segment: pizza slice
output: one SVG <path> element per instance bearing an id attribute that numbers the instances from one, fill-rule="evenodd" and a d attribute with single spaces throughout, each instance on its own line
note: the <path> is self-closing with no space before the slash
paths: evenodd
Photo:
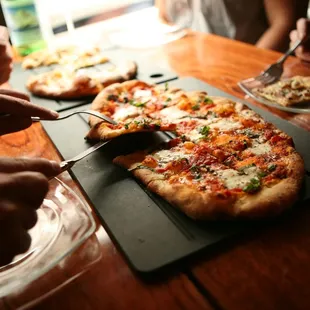
<path id="1" fill-rule="evenodd" d="M 257 88 L 253 89 L 253 93 L 272 102 L 276 103 L 280 105 L 288 107 L 297 104 L 305 103 L 310 101 L 310 77 L 296 76 L 289 79 L 283 80 L 265 87 Z"/>
<path id="2" fill-rule="evenodd" d="M 98 47 L 87 48 L 83 48 L 75 46 L 70 46 L 66 47 L 62 47 L 52 50 L 43 50 L 32 53 L 24 58 L 22 65 L 23 69 L 31 69 L 43 66 L 48 66 L 56 64 L 62 65 L 66 65 L 70 64 L 74 69 L 78 69 L 86 67 L 104 63 L 108 61 L 107 57 L 103 55 Z"/>
<path id="3" fill-rule="evenodd" d="M 35 95 L 45 97 L 59 99 L 71 99 L 97 95 L 104 87 L 114 83 L 131 79 L 136 75 L 137 67 L 135 63 L 131 61 L 125 61 L 127 62 L 120 63 L 119 66 L 113 66 L 106 70 L 97 71 L 84 69 L 76 70 L 71 67 L 67 67 L 62 69 L 57 69 L 30 77 L 26 85 L 29 91 Z"/>
<path id="4" fill-rule="evenodd" d="M 118 123 L 118 125 L 113 125 L 100 121 L 98 118 L 90 117 L 90 121 L 91 129 L 86 138 L 93 139 L 109 139 L 123 134 L 146 131 L 175 131 L 176 125 L 164 119 L 150 117 L 154 111 L 159 111 L 166 107 L 172 106 L 178 103 L 184 92 L 179 89 L 173 89 L 167 90 L 166 87 L 151 85 L 141 81 L 134 80 L 121 83 L 116 83 L 104 89 L 95 99 L 92 105 L 92 109 L 108 116 Z"/>

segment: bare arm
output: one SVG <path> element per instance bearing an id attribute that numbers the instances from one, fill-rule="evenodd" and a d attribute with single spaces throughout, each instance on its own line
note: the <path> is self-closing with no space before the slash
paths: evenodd
<path id="1" fill-rule="evenodd" d="M 291 44 L 294 44 L 297 40 L 304 39 L 310 36 L 310 18 L 309 20 L 302 18 L 298 20 L 296 27 L 297 28 L 290 33 Z M 310 62 L 310 39 L 307 40 L 307 41 L 303 43 L 303 45 L 298 48 L 295 52 L 295 55 L 301 59 L 305 61 L 306 61 Z"/>
<path id="2" fill-rule="evenodd" d="M 155 0 L 155 6 L 158 10 L 159 17 L 162 21 L 167 23 L 169 22 L 167 12 L 166 4 L 166 0 Z"/>
<path id="3" fill-rule="evenodd" d="M 264 0 L 264 2 L 267 18 L 270 26 L 261 37 L 256 44 L 257 47 L 278 50 L 282 51 L 288 42 L 289 35 L 290 31 L 294 26 L 295 20 L 295 4 L 293 0 Z"/>

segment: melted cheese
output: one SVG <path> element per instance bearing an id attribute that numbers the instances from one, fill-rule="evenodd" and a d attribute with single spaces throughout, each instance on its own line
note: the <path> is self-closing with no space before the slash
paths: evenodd
<path id="1" fill-rule="evenodd" d="M 139 111 L 137 107 L 133 106 L 129 105 L 131 106 L 123 107 L 122 107 L 116 110 L 115 114 L 113 115 L 113 119 L 116 121 L 122 121 L 130 117 L 131 117 L 135 116 L 139 114 Z"/>
<path id="2" fill-rule="evenodd" d="M 189 137 L 191 141 L 195 141 L 202 138 L 204 136 L 202 135 L 201 135 L 197 129 L 195 129 L 191 131 L 187 134 L 185 135 Z"/>
<path id="3" fill-rule="evenodd" d="M 256 177 L 258 172 L 258 171 L 257 167 L 250 167 L 245 169 L 244 170 L 244 174 L 241 174 L 237 171 L 232 169 L 222 170 L 217 172 L 217 174 L 224 184 L 228 189 L 241 188 L 242 188 L 249 183 L 251 179 Z"/>
<path id="4" fill-rule="evenodd" d="M 210 128 L 217 128 L 221 131 L 227 131 L 239 128 L 241 127 L 241 124 L 238 122 L 228 119 L 220 119 L 219 121 L 214 123 L 210 124 Z"/>
<path id="5" fill-rule="evenodd" d="M 189 113 L 185 111 L 181 110 L 174 106 L 173 106 L 166 108 L 162 110 L 161 110 L 159 114 L 166 119 L 170 121 L 171 121 L 185 117 L 189 115 Z"/>
<path id="6" fill-rule="evenodd" d="M 161 162 L 163 163 L 167 163 L 178 159 L 185 158 L 189 158 L 191 154 L 187 154 L 181 151 L 177 151 L 173 152 L 170 150 L 162 150 L 153 155 L 156 158 Z"/>
<path id="7" fill-rule="evenodd" d="M 240 115 L 246 119 L 259 119 L 256 116 L 255 112 L 251 110 L 247 109 L 243 109 L 245 110 L 240 111 Z"/>
<path id="8" fill-rule="evenodd" d="M 146 98 L 152 97 L 152 91 L 150 90 L 139 90 L 135 91 L 135 92 L 133 96 L 135 98 L 144 98 L 148 97 Z"/>
<path id="9" fill-rule="evenodd" d="M 270 152 L 271 151 L 271 147 L 269 143 L 268 142 L 264 143 L 259 143 L 258 141 L 254 140 L 253 139 L 253 143 L 252 147 L 248 148 L 249 151 L 256 155 L 262 155 Z"/>

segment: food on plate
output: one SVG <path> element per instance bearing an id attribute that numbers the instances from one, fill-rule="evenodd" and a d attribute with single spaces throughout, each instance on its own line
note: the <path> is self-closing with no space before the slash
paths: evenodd
<path id="1" fill-rule="evenodd" d="M 98 95 L 93 104 L 93 109 L 107 115 L 120 123 L 115 126 L 90 118 L 91 129 L 87 137 L 97 139 L 109 139 L 122 134 L 139 131 L 174 130 L 177 137 L 164 146 L 160 146 L 151 152 L 143 150 L 115 158 L 113 162 L 129 170 L 151 190 L 195 220 L 243 218 L 257 218 L 276 215 L 288 208 L 297 200 L 304 173 L 303 160 L 294 148 L 292 139 L 286 134 L 265 121 L 261 117 L 244 105 L 225 98 L 208 96 L 206 92 L 186 92 L 179 89 L 173 89 L 168 86 L 153 86 L 140 81 L 129 81 L 121 84 L 112 85 L 106 88 Z M 150 126 L 140 129 L 139 124 L 145 117 Z M 152 126 L 158 122 L 158 126 Z"/>
<path id="2" fill-rule="evenodd" d="M 288 107 L 294 105 L 305 103 L 310 101 L 310 77 L 296 76 L 289 79 L 282 80 L 270 85 L 265 87 L 257 88 L 253 89 L 253 93 L 272 102 L 276 103 L 283 106 Z"/>
<path id="3" fill-rule="evenodd" d="M 71 99 L 97 95 L 103 88 L 113 83 L 128 80 L 134 77 L 137 71 L 137 67 L 135 63 L 131 61 L 124 61 L 116 66 L 112 65 L 108 69 L 99 71 L 86 69 L 81 69 L 77 70 L 66 67 L 31 76 L 27 82 L 26 86 L 30 92 L 38 96 L 59 99 Z"/>
<path id="4" fill-rule="evenodd" d="M 108 61 L 107 57 L 103 55 L 98 47 L 84 48 L 79 47 L 75 46 L 69 46 L 67 47 L 61 47 L 56 49 L 50 50 L 49 49 L 37 51 L 25 57 L 22 63 L 22 67 L 25 69 L 32 69 L 37 68 L 43 66 L 48 66 L 56 64 L 63 65 L 71 65 L 74 69 L 78 69 L 86 67 L 104 63 Z"/>

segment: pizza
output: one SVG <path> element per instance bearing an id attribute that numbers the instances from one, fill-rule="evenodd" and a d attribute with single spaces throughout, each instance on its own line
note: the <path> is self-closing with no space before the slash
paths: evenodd
<path id="1" fill-rule="evenodd" d="M 88 139 L 96 140 L 101 139 L 110 139 L 122 135 L 136 132 L 159 131 L 174 131 L 177 125 L 167 119 L 150 116 L 157 111 L 161 111 L 165 108 L 171 107 L 185 98 L 184 92 L 176 88 L 167 89 L 161 86 L 150 85 L 141 81 L 133 80 L 121 83 L 116 83 L 105 88 L 95 99 L 92 104 L 92 109 L 108 116 L 118 123 L 115 125 L 102 121 L 95 117 L 90 117 L 90 122 L 91 128 L 87 136 Z"/>
<path id="2" fill-rule="evenodd" d="M 87 69 L 81 69 L 77 70 L 71 66 L 53 70 L 39 74 L 30 77 L 26 84 L 27 89 L 33 94 L 38 96 L 59 99 L 71 99 L 97 95 L 105 87 L 116 82 L 125 81 L 133 78 L 137 72 L 137 67 L 135 63 L 131 61 L 123 61 L 116 66 L 111 64 L 109 68 L 100 71 Z"/>
<path id="3" fill-rule="evenodd" d="M 252 90 L 254 94 L 259 96 L 270 101 L 286 107 L 307 102 L 310 102 L 310 77 L 299 76 L 295 76 L 295 77 L 277 82 L 268 86 L 259 88 L 255 88 Z"/>
<path id="4" fill-rule="evenodd" d="M 49 50 L 47 49 L 34 52 L 24 58 L 21 66 L 25 69 L 32 69 L 37 68 L 42 66 L 61 65 L 66 65 L 70 64 L 74 69 L 78 69 L 104 63 L 108 61 L 107 57 L 103 55 L 98 47 L 87 48 L 83 48 L 75 46 L 70 46 Z"/>
<path id="5" fill-rule="evenodd" d="M 139 150 L 131 154 L 115 157 L 114 162 L 130 171 L 151 191 L 157 194 L 190 217 L 197 220 L 229 219 L 238 218 L 257 218 L 276 215 L 288 208 L 297 200 L 302 183 L 304 172 L 303 160 L 296 151 L 292 140 L 289 136 L 264 120 L 258 115 L 243 104 L 225 98 L 208 96 L 207 92 L 185 92 L 179 89 L 170 89 L 167 85 L 163 87 L 149 85 L 138 80 L 111 86 L 103 90 L 94 101 L 93 108 L 119 121 L 120 128 L 90 119 L 92 127 L 88 137 L 99 139 L 107 139 L 122 134 L 141 131 L 135 120 L 145 118 L 151 123 L 157 121 L 164 124 L 163 131 L 171 124 L 176 136 L 166 144 L 147 150 Z M 150 131 L 160 130 L 159 126 L 146 128 Z M 131 106 L 138 108 L 131 111 Z"/>

